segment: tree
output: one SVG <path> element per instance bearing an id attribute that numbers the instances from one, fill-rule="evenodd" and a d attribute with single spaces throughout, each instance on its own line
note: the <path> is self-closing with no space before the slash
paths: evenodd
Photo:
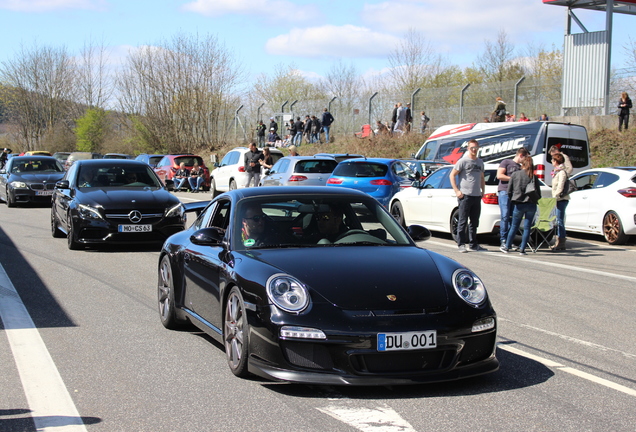
<path id="1" fill-rule="evenodd" d="M 16 125 L 16 137 L 24 146 L 28 150 L 34 150 L 40 147 L 43 136 L 48 132 L 53 132 L 57 126 L 71 127 L 71 111 L 75 94 L 75 83 L 76 70 L 72 58 L 67 52 L 65 48 L 56 48 L 41 46 L 34 46 L 26 49 L 23 45 L 14 58 L 1 63 L 0 74 L 5 85 L 5 101 L 9 119 Z"/>
<path id="2" fill-rule="evenodd" d="M 509 42 L 507 34 L 504 30 L 500 30 L 498 34 L 497 39 L 494 43 L 487 40 L 484 43 L 484 52 L 476 59 L 476 67 L 484 77 L 484 81 L 494 83 L 500 83 L 507 81 L 521 78 L 525 73 L 518 63 L 514 61 L 515 55 L 515 47 Z"/>
<path id="3" fill-rule="evenodd" d="M 120 108 L 143 124 L 148 145 L 152 145 L 156 152 L 189 152 L 199 148 L 212 146 L 224 140 L 228 122 L 233 118 L 234 91 L 242 78 L 241 72 L 227 49 L 212 35 L 203 36 L 178 34 L 171 39 L 161 42 L 156 46 L 147 46 L 129 54 L 126 66 L 118 81 Z M 138 131 L 138 127 L 131 130 Z"/>
<path id="4" fill-rule="evenodd" d="M 85 115 L 78 119 L 76 123 L 75 131 L 77 142 L 77 150 L 87 152 L 95 152 L 99 150 L 105 138 L 107 129 L 107 112 L 98 108 L 91 108 L 86 111 Z"/>
<path id="5" fill-rule="evenodd" d="M 107 50 L 103 42 L 99 43 L 94 43 L 91 39 L 83 44 L 83 46 L 78 60 L 77 71 L 78 102 L 89 108 L 99 107 L 104 108 L 110 99 L 113 89 L 112 77 L 108 72 L 107 68 L 108 56 Z"/>

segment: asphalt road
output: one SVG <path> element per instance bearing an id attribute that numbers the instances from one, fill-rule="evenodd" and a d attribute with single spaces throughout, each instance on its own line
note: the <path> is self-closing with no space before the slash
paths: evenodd
<path id="1" fill-rule="evenodd" d="M 222 347 L 201 333 L 167 331 L 161 326 L 156 307 L 157 250 L 131 247 L 81 251 L 68 251 L 65 240 L 51 238 L 48 207 L 8 209 L 0 205 L 0 311 L 3 322 L 0 333 L 0 431 L 259 431 L 636 431 L 636 301 L 636 246 L 612 247 L 593 236 L 569 237 L 567 253 L 541 252 L 524 256 L 499 253 L 496 242 L 483 239 L 487 252 L 460 254 L 448 236 L 436 236 L 421 245 L 460 261 L 478 273 L 485 282 L 499 318 L 498 353 L 502 368 L 494 374 L 457 382 L 418 386 L 355 388 L 272 383 L 258 379 L 237 379 L 228 369 Z M 204 195 L 179 194 L 184 200 L 208 197 Z"/>

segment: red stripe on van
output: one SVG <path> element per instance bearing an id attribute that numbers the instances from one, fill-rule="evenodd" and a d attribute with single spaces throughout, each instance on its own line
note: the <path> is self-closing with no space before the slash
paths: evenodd
<path id="1" fill-rule="evenodd" d="M 477 123 L 471 123 L 473 124 L 468 124 L 460 126 L 461 127 L 453 128 L 449 129 L 436 135 L 429 136 L 428 140 L 438 138 L 443 136 L 452 135 L 458 133 L 467 131 L 472 129 Z"/>

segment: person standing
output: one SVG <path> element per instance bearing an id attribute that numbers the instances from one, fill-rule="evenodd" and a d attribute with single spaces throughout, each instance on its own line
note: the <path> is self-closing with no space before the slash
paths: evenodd
<path id="1" fill-rule="evenodd" d="M 188 179 L 191 189 L 192 193 L 198 193 L 200 188 L 203 183 L 204 179 L 204 171 L 199 165 L 197 161 L 194 161 L 193 167 L 190 171 L 190 175 Z"/>
<path id="2" fill-rule="evenodd" d="M 423 134 L 425 131 L 430 120 L 430 118 L 426 115 L 425 111 L 422 111 L 421 114 L 421 128 L 420 132 Z"/>
<path id="3" fill-rule="evenodd" d="M 522 217 L 524 220 L 524 226 L 522 238 L 519 250 L 520 255 L 526 255 L 525 251 L 530 235 L 531 229 L 537 209 L 537 203 L 540 196 L 540 184 L 537 177 L 534 174 L 534 165 L 531 157 L 524 157 L 521 162 L 521 169 L 517 170 L 510 176 L 508 188 L 509 199 L 514 209 L 512 215 L 512 219 L 509 232 L 505 243 L 501 245 L 500 250 L 507 254 L 511 248 L 515 236 L 521 224 Z M 533 192 L 527 192 L 527 188 L 530 183 L 534 183 Z"/>
<path id="4" fill-rule="evenodd" d="M 573 172 L 573 166 L 569 158 L 566 154 L 562 153 L 559 146 L 555 145 L 552 145 L 549 149 L 549 153 L 552 159 L 553 157 L 554 159 L 554 155 L 559 154 L 563 156 L 564 162 L 562 162 L 564 166 L 564 168 L 568 176 L 571 176 Z M 553 165 L 555 165 L 554 162 Z"/>
<path id="5" fill-rule="evenodd" d="M 413 120 L 411 108 L 411 104 L 407 102 L 405 110 L 405 130 L 407 133 L 410 132 Z"/>
<path id="6" fill-rule="evenodd" d="M 296 127 L 296 123 L 294 121 L 293 117 L 292 117 L 289 122 L 288 129 L 290 140 L 290 145 L 293 144 L 296 138 L 295 138 L 298 133 L 302 133 L 302 131 L 299 132 Z"/>
<path id="7" fill-rule="evenodd" d="M 320 143 L 320 134 L 322 125 L 321 124 L 320 120 L 314 115 L 312 115 L 311 118 L 311 138 L 310 142 L 313 143 Z"/>
<path id="8" fill-rule="evenodd" d="M 559 153 L 554 155 L 552 158 L 555 168 L 552 172 L 552 197 L 557 199 L 556 207 L 557 237 L 556 243 L 549 248 L 553 251 L 562 250 L 566 250 L 566 233 L 564 223 L 566 208 L 569 202 L 569 195 L 564 193 L 565 185 L 569 180 L 564 163 L 564 159 L 563 154 Z"/>
<path id="9" fill-rule="evenodd" d="M 302 140 L 304 129 L 304 125 L 302 121 L 301 120 L 300 116 L 298 116 L 295 123 L 296 133 L 295 138 L 292 142 L 293 145 L 300 146 L 302 142 Z"/>
<path id="10" fill-rule="evenodd" d="M 263 159 L 258 160 L 260 164 L 265 170 L 271 169 L 274 164 L 273 157 L 271 156 L 271 152 L 269 147 L 265 147 L 262 152 L 263 154 Z"/>
<path id="11" fill-rule="evenodd" d="M 274 117 L 271 117 L 270 120 L 269 130 L 274 129 L 274 132 L 277 133 L 278 129 L 278 125 Z"/>
<path id="12" fill-rule="evenodd" d="M 503 101 L 501 97 L 497 97 L 495 106 L 494 110 L 492 114 L 492 122 L 505 122 L 506 120 L 506 105 Z"/>
<path id="13" fill-rule="evenodd" d="M 406 128 L 406 108 L 401 105 L 403 104 L 399 103 L 398 102 L 398 107 L 396 116 L 397 120 L 394 127 L 393 132 L 399 132 L 402 134 L 405 132 Z"/>
<path id="14" fill-rule="evenodd" d="M 185 167 L 185 163 L 181 162 L 179 166 L 179 168 L 175 173 L 173 177 L 173 183 L 175 186 L 175 190 L 178 191 L 180 190 L 184 183 L 188 180 L 189 176 L 189 172 Z"/>
<path id="15" fill-rule="evenodd" d="M 260 180 L 261 169 L 261 165 L 260 161 L 264 159 L 263 154 L 257 149 L 256 143 L 252 142 L 249 146 L 249 150 L 244 156 L 244 167 L 247 174 L 247 178 L 246 182 L 245 187 L 249 187 L 253 178 L 254 181 L 254 186 L 259 186 Z"/>
<path id="16" fill-rule="evenodd" d="M 619 124 L 618 129 L 620 133 L 622 129 L 623 124 L 626 131 L 628 129 L 630 110 L 632 107 L 632 102 L 627 93 L 628 92 L 622 92 L 621 97 L 618 104 L 619 112 L 618 117 L 619 115 Z"/>
<path id="17" fill-rule="evenodd" d="M 389 126 L 389 130 L 391 133 L 392 134 L 394 129 L 397 122 L 397 114 L 398 110 L 401 105 L 400 103 L 396 103 L 392 112 L 391 121 L 390 125 Z"/>
<path id="18" fill-rule="evenodd" d="M 466 246 L 468 242 L 470 251 L 478 251 L 485 250 L 477 243 L 477 231 L 481 210 L 481 201 L 485 188 L 484 164 L 482 160 L 478 158 L 479 143 L 474 139 L 468 141 L 468 150 L 464 156 L 456 163 L 450 174 L 450 181 L 457 197 L 459 210 L 457 232 L 456 234 L 459 253 L 469 252 Z M 467 226 L 468 228 L 468 240 L 467 237 Z"/>
<path id="19" fill-rule="evenodd" d="M 265 142 L 266 125 L 264 124 L 262 120 L 259 120 L 259 122 L 256 129 L 257 129 L 257 137 L 259 146 L 264 146 Z"/>
<path id="20" fill-rule="evenodd" d="M 304 131 L 305 139 L 307 143 L 311 143 L 311 135 L 312 121 L 310 115 L 306 115 L 304 123 Z"/>
<path id="21" fill-rule="evenodd" d="M 322 117 L 322 128 L 325 134 L 325 142 L 328 143 L 330 142 L 330 127 L 331 125 L 334 121 L 335 120 L 331 113 L 329 112 L 327 108 L 324 108 L 324 111 Z"/>
<path id="22" fill-rule="evenodd" d="M 497 170 L 497 179 L 499 180 L 498 189 L 498 201 L 500 209 L 500 243 L 502 247 L 505 245 L 510 225 L 510 220 L 512 212 L 512 207 L 509 200 L 509 181 L 512 174 L 520 169 L 521 163 L 529 154 L 527 150 L 523 147 L 518 149 L 514 158 L 503 160 L 500 164 Z"/>

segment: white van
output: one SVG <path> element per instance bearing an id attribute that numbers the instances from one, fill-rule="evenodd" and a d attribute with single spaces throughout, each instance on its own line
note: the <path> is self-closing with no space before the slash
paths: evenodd
<path id="1" fill-rule="evenodd" d="M 555 145 L 560 148 L 561 152 L 568 155 L 572 163 L 575 173 L 591 167 L 588 136 L 584 126 L 553 122 L 509 122 L 458 124 L 443 126 L 434 131 L 415 156 L 418 160 L 442 160 L 454 164 L 462 157 L 467 148 L 467 142 L 475 138 L 480 144 L 479 156 L 484 162 L 495 163 L 514 156 L 518 148 L 525 147 L 533 158 L 536 175 L 547 184 L 551 186 L 551 178 L 549 174 L 553 168 L 548 150 L 551 146 Z"/>

